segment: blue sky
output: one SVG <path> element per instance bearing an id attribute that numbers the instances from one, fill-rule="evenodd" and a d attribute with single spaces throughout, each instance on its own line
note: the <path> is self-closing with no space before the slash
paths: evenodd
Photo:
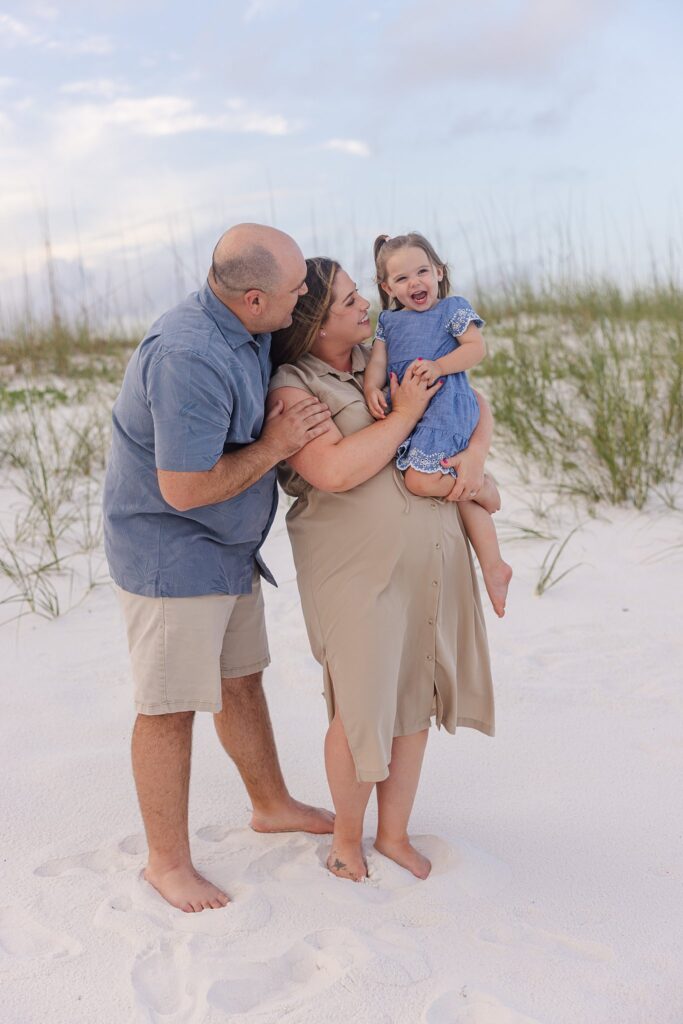
<path id="1" fill-rule="evenodd" d="M 44 230 L 48 222 L 60 296 L 99 315 L 146 316 L 194 287 L 204 274 L 212 245 L 225 226 L 243 219 L 275 223 L 295 236 L 306 253 L 339 256 L 366 288 L 371 271 L 369 255 L 374 235 L 416 228 L 431 237 L 449 259 L 459 291 L 506 274 L 561 269 L 568 261 L 575 269 L 627 278 L 680 261 L 682 140 L 681 131 L 683 8 L 672 0 L 638 3 L 601 0 L 441 0 L 322 3 L 305 0 L 247 0 L 243 2 L 83 2 L 0 4 L 0 314 L 9 319 L 21 308 L 27 280 L 34 303 L 46 294 Z"/>

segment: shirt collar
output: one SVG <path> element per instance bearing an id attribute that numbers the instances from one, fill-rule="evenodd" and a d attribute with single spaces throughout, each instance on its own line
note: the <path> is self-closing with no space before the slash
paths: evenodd
<path id="1" fill-rule="evenodd" d="M 233 312 L 216 296 L 207 280 L 197 293 L 200 304 L 205 308 L 216 324 L 222 335 L 230 347 L 234 350 L 246 343 L 255 343 L 260 344 L 270 340 L 270 334 L 264 334 L 252 335 Z"/>
<path id="2" fill-rule="evenodd" d="M 351 353 L 351 371 L 344 371 L 338 370 L 311 353 L 307 353 L 302 359 L 306 361 L 315 374 L 320 377 L 331 375 L 342 381 L 352 380 L 357 373 L 365 371 L 369 356 L 368 350 L 364 346 L 355 345 Z"/>

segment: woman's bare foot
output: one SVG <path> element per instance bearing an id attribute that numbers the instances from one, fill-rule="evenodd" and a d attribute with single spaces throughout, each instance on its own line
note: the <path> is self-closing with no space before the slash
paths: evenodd
<path id="1" fill-rule="evenodd" d="M 204 878 L 190 864 L 162 871 L 151 869 L 148 865 L 142 876 L 171 905 L 187 913 L 199 912 L 205 909 L 221 909 L 229 903 L 228 895 Z"/>
<path id="2" fill-rule="evenodd" d="M 431 871 L 431 862 L 414 848 L 407 837 L 401 840 L 392 840 L 378 837 L 375 841 L 374 846 L 381 854 L 397 863 L 421 879 L 426 879 Z"/>
<path id="3" fill-rule="evenodd" d="M 252 829 L 257 832 L 268 833 L 301 831 L 316 834 L 331 834 L 334 829 L 334 815 L 325 809 L 309 806 L 289 797 L 281 804 L 267 810 L 254 810 L 250 824 Z"/>
<path id="4" fill-rule="evenodd" d="M 361 843 L 354 841 L 334 840 L 331 851 L 326 863 L 329 870 L 338 877 L 358 882 L 367 877 L 367 865 L 363 857 Z"/>
<path id="5" fill-rule="evenodd" d="M 482 566 L 482 573 L 488 594 L 495 612 L 500 617 L 504 617 L 507 593 L 512 574 L 512 568 L 501 559 L 489 566 Z"/>

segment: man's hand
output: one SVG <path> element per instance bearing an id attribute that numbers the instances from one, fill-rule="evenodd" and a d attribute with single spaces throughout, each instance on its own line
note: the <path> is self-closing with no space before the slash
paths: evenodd
<path id="1" fill-rule="evenodd" d="M 279 399 L 268 413 L 258 444 L 273 453 L 276 463 L 296 453 L 310 441 L 327 432 L 330 428 L 331 416 L 329 408 L 311 395 L 292 406 L 283 413 L 284 403 Z"/>

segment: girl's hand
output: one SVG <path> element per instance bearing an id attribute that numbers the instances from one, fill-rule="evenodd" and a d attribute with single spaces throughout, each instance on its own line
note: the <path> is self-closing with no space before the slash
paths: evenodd
<path id="1" fill-rule="evenodd" d="M 473 500 L 484 483 L 484 469 L 485 459 L 477 452 L 470 449 L 465 449 L 442 462 L 443 467 L 454 467 L 457 473 L 457 478 L 451 491 L 445 498 L 450 501 Z"/>
<path id="2" fill-rule="evenodd" d="M 411 420 L 411 427 L 415 425 L 425 412 L 432 398 L 443 385 L 443 381 L 439 380 L 435 385 L 429 387 L 423 377 L 410 374 L 407 370 L 400 385 L 394 372 L 390 376 L 390 392 L 393 412 L 403 415 Z"/>
<path id="3" fill-rule="evenodd" d="M 415 376 L 420 377 L 431 385 L 444 374 L 436 361 L 423 359 L 420 357 L 411 364 L 406 372 L 410 372 Z"/>
<path id="4" fill-rule="evenodd" d="M 370 387 L 365 390 L 365 396 L 366 402 L 371 413 L 375 419 L 384 419 L 386 416 L 386 411 L 388 407 L 387 402 L 382 389 L 378 387 Z"/>

